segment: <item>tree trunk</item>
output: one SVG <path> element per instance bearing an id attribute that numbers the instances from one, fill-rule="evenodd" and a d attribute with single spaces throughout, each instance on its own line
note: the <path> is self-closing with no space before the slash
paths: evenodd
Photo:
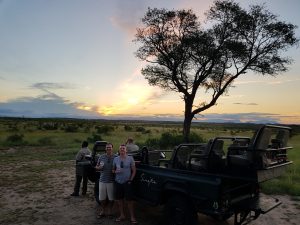
<path id="1" fill-rule="evenodd" d="M 185 111 L 184 115 L 185 115 L 183 126 L 183 132 L 184 142 L 188 143 L 189 142 L 189 138 L 191 125 L 192 120 L 194 115 L 193 115 L 191 111 L 192 111 L 192 102 L 194 101 L 189 101 L 187 98 L 185 101 Z"/>

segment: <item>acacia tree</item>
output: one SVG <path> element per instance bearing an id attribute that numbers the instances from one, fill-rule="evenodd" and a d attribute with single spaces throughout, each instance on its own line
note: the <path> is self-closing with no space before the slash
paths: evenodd
<path id="1" fill-rule="evenodd" d="M 182 95 L 185 104 L 184 115 L 183 134 L 187 142 L 190 131 L 191 123 L 195 115 L 215 105 L 219 97 L 227 92 L 237 78 L 251 71 L 264 75 L 274 76 L 287 70 L 287 65 L 291 63 L 291 59 L 280 54 L 300 41 L 295 37 L 295 25 L 278 20 L 278 17 L 267 10 L 264 5 L 251 5 L 248 10 L 242 8 L 239 4 L 232 1 L 226 1 L 217 0 L 206 14 L 207 18 L 207 28 L 203 28 L 192 10 L 172 10 L 149 8 L 142 20 L 143 25 L 137 29 L 135 41 L 140 44 L 135 56 L 149 63 L 141 71 L 150 85 L 158 86 L 166 90 L 178 92 Z M 209 101 L 204 101 L 198 93 L 201 89 Z"/>

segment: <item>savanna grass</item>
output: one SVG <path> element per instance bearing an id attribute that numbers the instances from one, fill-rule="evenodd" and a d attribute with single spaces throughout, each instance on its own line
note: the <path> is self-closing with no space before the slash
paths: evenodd
<path id="1" fill-rule="evenodd" d="M 134 122 L 86 120 L 40 119 L 23 120 L 21 119 L 0 119 L 0 165 L 13 165 L 16 163 L 34 161 L 54 162 L 53 167 L 59 167 L 54 161 L 64 161 L 73 160 L 80 147 L 82 141 L 87 139 L 95 134 L 101 136 L 102 140 L 110 142 L 114 144 L 114 152 L 117 152 L 119 145 L 125 143 L 129 136 L 139 143 L 144 143 L 149 139 L 159 139 L 162 133 L 168 132 L 174 135 L 178 135 L 181 133 L 182 123 L 146 122 Z M 262 188 L 263 192 L 296 195 L 300 195 L 300 159 L 299 155 L 300 147 L 300 135 L 296 133 L 289 142 L 295 148 L 289 151 L 289 159 L 295 162 L 288 168 L 284 175 L 276 179 L 263 183 Z M 202 137 L 206 141 L 216 136 L 243 136 L 252 137 L 253 132 L 259 125 L 241 124 L 210 124 L 201 123 L 197 124 L 193 124 L 191 131 Z M 24 146 L 14 146 L 6 141 L 8 137 L 15 134 L 22 134 Z M 52 166 L 43 168 L 36 164 L 36 170 L 41 172 L 52 168 Z M 69 124 L 77 128 L 72 132 L 67 132 L 65 128 L 70 125 Z M 103 132 L 103 129 L 98 128 L 104 125 L 111 128 L 107 132 Z M 34 169 L 23 167 L 30 173 L 35 174 Z M 10 182 L 10 178 L 0 177 L 6 183 Z M 19 178 L 23 179 L 27 182 L 29 178 Z M 92 149 L 93 143 L 88 146 Z M 31 178 L 33 183 L 35 178 Z"/>

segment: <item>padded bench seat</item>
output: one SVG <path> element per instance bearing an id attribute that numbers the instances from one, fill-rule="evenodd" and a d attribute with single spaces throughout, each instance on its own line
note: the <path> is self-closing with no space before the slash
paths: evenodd
<path id="1" fill-rule="evenodd" d="M 228 161 L 229 165 L 234 166 L 234 165 L 237 166 L 247 167 L 251 165 L 252 161 L 248 159 L 246 155 L 229 155 L 228 157 Z"/>

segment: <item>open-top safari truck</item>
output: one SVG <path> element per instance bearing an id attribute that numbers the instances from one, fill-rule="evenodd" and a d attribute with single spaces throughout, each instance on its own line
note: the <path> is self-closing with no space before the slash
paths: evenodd
<path id="1" fill-rule="evenodd" d="M 211 216 L 218 220 L 225 220 L 234 215 L 234 225 L 244 224 L 271 210 L 282 203 L 278 200 L 268 196 L 260 197 L 260 183 L 276 177 L 282 174 L 288 165 L 292 163 L 288 158 L 288 139 L 290 135 L 290 127 L 265 125 L 258 130 L 252 138 L 244 137 L 217 137 L 211 140 L 206 144 L 181 144 L 172 151 L 160 150 L 150 150 L 145 147 L 137 154 L 133 155 L 137 163 L 137 174 L 133 183 L 134 191 L 136 200 L 148 203 L 152 205 L 165 205 L 165 224 L 182 224 L 186 225 L 195 224 L 197 220 L 197 212 Z"/>

